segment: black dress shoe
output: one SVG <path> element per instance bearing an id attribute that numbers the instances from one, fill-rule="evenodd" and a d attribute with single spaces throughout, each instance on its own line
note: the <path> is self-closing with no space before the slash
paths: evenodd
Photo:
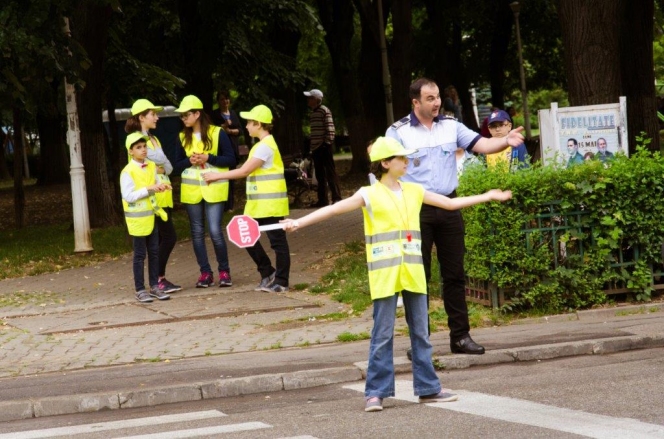
<path id="1" fill-rule="evenodd" d="M 474 342 L 470 336 L 471 335 L 467 335 L 459 340 L 455 342 L 451 342 L 450 347 L 452 353 L 458 353 L 476 355 L 481 355 L 485 353 L 485 348 L 482 346 Z"/>
<path id="2" fill-rule="evenodd" d="M 408 348 L 406 352 L 406 353 L 408 360 L 412 362 L 412 348 Z"/>

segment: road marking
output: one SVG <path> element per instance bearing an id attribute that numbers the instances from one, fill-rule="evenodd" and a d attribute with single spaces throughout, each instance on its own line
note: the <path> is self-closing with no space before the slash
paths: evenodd
<path id="1" fill-rule="evenodd" d="M 271 428 L 271 425 L 260 422 L 246 422 L 248 423 L 233 424 L 200 428 L 184 430 L 168 431 L 160 433 L 132 436 L 121 436 L 116 439 L 180 439 L 185 438 L 208 437 L 213 434 L 220 434 Z"/>
<path id="2" fill-rule="evenodd" d="M 571 433 L 593 438 L 634 439 L 664 438 L 664 425 L 652 424 L 629 418 L 621 418 L 589 413 L 583 411 L 562 408 L 513 398 L 495 396 L 474 392 L 451 390 L 461 396 L 457 402 L 424 404 L 428 406 L 515 423 L 533 426 Z M 396 399 L 417 403 L 418 399 L 413 394 L 412 382 L 405 380 L 397 380 L 395 389 Z M 364 384 L 356 384 L 343 387 L 364 393 Z"/>
<path id="3" fill-rule="evenodd" d="M 0 434 L 0 439 L 22 439 L 45 438 L 78 434 L 89 433 L 125 428 L 141 427 L 171 423 L 192 421 L 223 417 L 228 416 L 217 410 L 204 411 L 151 417 L 149 417 L 105 422 L 47 429 Z"/>

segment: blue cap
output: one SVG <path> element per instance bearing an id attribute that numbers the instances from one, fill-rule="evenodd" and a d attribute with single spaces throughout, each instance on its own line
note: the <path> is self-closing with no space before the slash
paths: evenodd
<path id="1" fill-rule="evenodd" d="M 502 110 L 497 110 L 492 112 L 489 116 L 488 120 L 488 124 L 490 124 L 496 122 L 502 122 L 507 121 L 511 123 L 512 123 L 512 121 L 508 113 Z"/>

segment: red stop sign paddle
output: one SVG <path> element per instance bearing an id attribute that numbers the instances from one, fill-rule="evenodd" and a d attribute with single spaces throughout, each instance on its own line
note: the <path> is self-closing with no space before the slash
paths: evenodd
<path id="1" fill-rule="evenodd" d="M 227 232 L 230 241 L 240 248 L 252 247 L 259 240 L 261 231 L 266 231 L 271 230 L 282 229 L 283 225 L 278 223 L 269 225 L 259 226 L 258 222 L 249 216 L 245 215 L 235 215 L 229 222 L 227 226 Z"/>

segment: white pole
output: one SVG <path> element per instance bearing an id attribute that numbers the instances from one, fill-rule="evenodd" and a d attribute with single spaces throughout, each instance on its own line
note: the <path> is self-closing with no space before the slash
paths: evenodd
<path id="1" fill-rule="evenodd" d="M 75 239 L 75 247 L 74 252 L 88 252 L 93 250 L 91 236 L 85 179 L 85 172 L 81 156 L 81 151 L 80 132 L 76 101 L 76 96 L 75 87 L 67 82 L 66 77 L 64 81 L 65 88 L 67 119 L 68 123 L 67 140 L 69 146 L 70 158 L 70 169 L 73 211 L 73 216 Z M 68 18 L 65 18 L 65 33 L 70 34 Z"/>

